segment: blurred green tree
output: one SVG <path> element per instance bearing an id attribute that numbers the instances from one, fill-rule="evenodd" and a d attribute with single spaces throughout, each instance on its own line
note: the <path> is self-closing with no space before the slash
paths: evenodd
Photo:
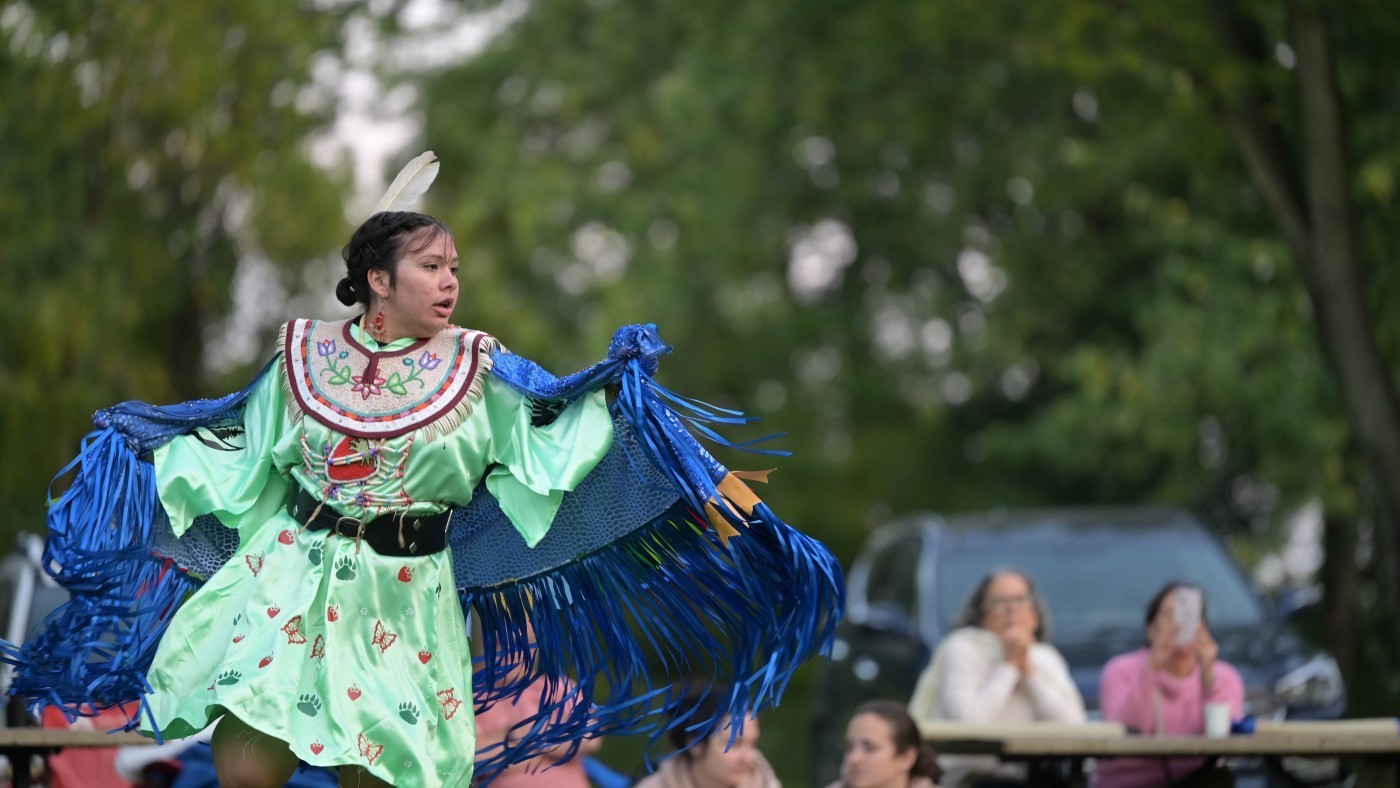
<path id="1" fill-rule="evenodd" d="M 233 273 L 240 259 L 255 257 L 297 266 L 329 249 L 345 233 L 341 191 L 306 155 L 309 134 L 325 124 L 334 103 L 309 77 L 316 54 L 337 45 L 343 11 L 314 13 L 269 0 L 232 4 L 0 2 L 0 79 L 7 109 L 0 115 L 0 138 L 5 148 L 0 174 L 0 267 L 6 274 L 7 294 L 0 302 L 0 436 L 0 502 L 7 514 L 5 532 L 42 529 L 46 484 L 74 453 L 93 410 L 120 400 L 179 401 L 242 385 L 246 370 L 220 380 L 204 364 L 211 328 L 231 310 Z"/>
<path id="2" fill-rule="evenodd" d="M 1206 236 L 1213 245 L 1248 227 L 1246 253 L 1257 276 L 1273 277 L 1279 260 L 1289 260 L 1288 285 L 1298 305 L 1283 315 L 1271 298 L 1215 301 L 1202 291 L 1196 298 L 1230 346 L 1211 375 L 1190 378 L 1195 391 L 1220 387 L 1201 438 L 1221 433 L 1220 413 L 1234 414 L 1218 444 L 1236 458 L 1218 453 L 1238 509 L 1288 512 L 1301 495 L 1324 504 L 1327 603 L 1321 631 L 1350 675 L 1360 633 L 1378 625 L 1363 683 L 1379 682 L 1392 698 L 1400 689 L 1396 677 L 1380 669 L 1400 646 L 1400 613 L 1390 595 L 1361 594 L 1357 569 L 1371 588 L 1391 586 L 1400 576 L 1400 403 L 1391 371 L 1399 327 L 1381 308 L 1395 281 L 1383 261 L 1394 251 L 1382 228 L 1393 211 L 1397 89 L 1382 73 L 1393 73 L 1396 59 L 1390 48 L 1400 26 L 1377 18 L 1381 6 L 1367 2 L 1338 4 L 1222 2 L 1179 14 L 1179 9 L 1132 9 L 1066 4 L 1035 20 L 1090 57 L 1064 59 L 1048 49 L 1043 62 L 1061 62 L 1081 82 L 1127 86 L 1126 104 L 1149 118 L 1156 106 L 1172 112 L 1157 124 L 1179 135 L 1203 128 L 1211 145 L 1226 148 L 1228 180 L 1196 177 L 1202 188 L 1179 192 L 1190 211 L 1209 205 L 1210 218 L 1182 224 L 1193 232 L 1215 223 L 1229 229 Z M 1263 482 L 1267 507 L 1248 506 Z M 1263 208 L 1269 220 L 1261 229 L 1247 219 Z M 1367 533 L 1366 558 L 1358 558 L 1359 526 Z M 1234 211 L 1227 200 L 1230 190 L 1242 198 Z M 1198 257 L 1214 251 L 1197 243 Z"/>

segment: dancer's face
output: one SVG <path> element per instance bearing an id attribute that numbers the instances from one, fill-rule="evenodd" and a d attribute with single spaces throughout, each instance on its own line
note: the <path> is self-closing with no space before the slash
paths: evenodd
<path id="1" fill-rule="evenodd" d="M 429 226 L 413 231 L 403 240 L 399 257 L 396 261 L 395 281 L 391 286 L 387 271 L 370 271 L 370 283 L 380 300 L 383 309 L 385 328 L 390 340 L 406 337 L 421 338 L 434 336 L 448 325 L 458 297 L 457 273 L 459 258 L 451 235 L 440 228 Z"/>

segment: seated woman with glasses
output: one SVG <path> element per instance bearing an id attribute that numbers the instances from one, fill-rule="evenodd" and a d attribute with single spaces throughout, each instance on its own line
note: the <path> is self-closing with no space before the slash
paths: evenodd
<path id="1" fill-rule="evenodd" d="M 1020 723 L 1040 721 L 1077 723 L 1085 721 L 1084 703 L 1059 652 L 1047 642 L 1046 608 L 1029 578 L 1016 570 L 1000 570 L 987 575 L 974 589 L 958 621 L 958 627 L 944 638 L 918 682 L 910 706 L 910 714 L 918 721 L 962 721 L 972 723 Z M 1024 784 L 1029 778 L 1025 765 L 1001 763 L 989 756 L 944 756 L 939 760 L 944 769 L 943 786 L 990 786 Z M 1050 776 L 1036 773 L 1035 784 L 1050 783 Z"/>

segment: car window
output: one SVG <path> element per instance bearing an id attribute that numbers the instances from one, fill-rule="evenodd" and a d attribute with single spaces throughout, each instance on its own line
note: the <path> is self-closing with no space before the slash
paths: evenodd
<path id="1" fill-rule="evenodd" d="M 918 533 L 909 533 L 892 540 L 870 555 L 870 569 L 866 586 L 866 600 L 871 612 L 888 621 L 896 618 L 904 625 L 911 626 L 918 599 L 917 573 L 921 557 L 922 541 Z"/>
<path id="2" fill-rule="evenodd" d="M 1000 567 L 1015 567 L 1031 576 L 1049 605 L 1055 640 L 1064 642 L 1085 640 L 1112 634 L 1141 633 L 1147 601 L 1169 580 L 1197 584 L 1206 590 L 1208 620 L 1214 630 L 1257 626 L 1262 618 L 1259 603 L 1220 544 L 1194 527 L 1067 527 L 1050 523 L 1024 529 L 990 529 L 982 531 L 950 531 L 942 542 L 937 569 L 938 609 L 942 625 L 950 627 L 969 591 L 988 571 Z"/>

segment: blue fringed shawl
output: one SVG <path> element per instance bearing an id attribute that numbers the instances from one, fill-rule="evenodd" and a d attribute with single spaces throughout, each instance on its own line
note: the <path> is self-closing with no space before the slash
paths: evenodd
<path id="1" fill-rule="evenodd" d="M 739 480 L 757 475 L 732 474 L 699 445 L 690 431 L 732 447 L 707 425 L 747 423 L 745 416 L 680 397 L 652 380 L 660 355 L 671 352 L 652 325 L 631 325 L 616 331 L 606 361 L 559 379 L 528 360 L 502 351 L 495 354 L 492 373 L 527 397 L 556 408 L 605 386 L 613 393 L 614 445 L 602 462 L 563 502 L 547 537 L 533 550 L 525 549 L 483 484 L 469 505 L 454 512 L 450 538 L 463 608 L 475 611 L 483 636 L 474 681 L 478 711 L 536 681 L 543 682 L 541 711 L 512 731 L 510 747 L 487 753 L 477 768 L 486 774 L 560 745 L 575 749 L 583 736 L 645 734 L 653 741 L 678 724 L 704 738 L 726 719 L 742 720 L 777 701 L 798 664 L 827 647 L 844 602 L 841 569 L 825 547 L 786 525 Z M 79 716 L 145 696 L 145 675 L 170 616 L 215 566 L 198 567 L 172 542 L 146 454 L 178 434 L 238 422 L 251 386 L 228 397 L 161 408 L 133 401 L 99 412 L 78 456 L 59 476 L 77 468 L 75 480 L 50 506 L 46 565 L 73 598 L 48 617 L 41 632 L 21 647 L 4 644 L 0 658 L 18 667 L 11 692 Z M 686 693 L 725 687 L 716 715 L 706 720 L 688 716 L 680 706 Z"/>

